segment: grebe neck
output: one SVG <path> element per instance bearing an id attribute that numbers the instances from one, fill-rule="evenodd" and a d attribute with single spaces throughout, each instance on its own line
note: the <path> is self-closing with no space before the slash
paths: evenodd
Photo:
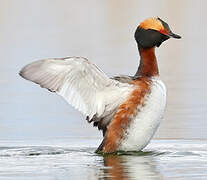
<path id="1" fill-rule="evenodd" d="M 157 60 L 155 54 L 155 47 L 149 48 L 142 48 L 138 45 L 139 52 L 140 56 L 141 57 L 139 66 L 137 71 L 135 75 L 136 76 L 149 77 L 158 76 L 159 74 L 158 66 L 157 64 Z"/>

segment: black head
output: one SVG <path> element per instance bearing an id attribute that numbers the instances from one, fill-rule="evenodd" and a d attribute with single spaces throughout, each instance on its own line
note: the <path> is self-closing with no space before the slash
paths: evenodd
<path id="1" fill-rule="evenodd" d="M 175 38 L 180 38 L 182 37 L 173 33 L 172 32 L 169 27 L 168 24 L 159 18 L 149 18 L 142 22 L 138 27 L 135 33 L 135 38 L 139 46 L 140 46 L 143 48 L 150 48 L 155 46 L 159 47 L 163 42 L 172 37 Z"/>

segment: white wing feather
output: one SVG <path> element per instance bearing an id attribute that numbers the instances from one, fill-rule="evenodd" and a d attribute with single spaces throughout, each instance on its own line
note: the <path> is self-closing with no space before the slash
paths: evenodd
<path id="1" fill-rule="evenodd" d="M 79 57 L 67 57 L 69 58 L 64 58 L 48 59 L 36 61 L 26 66 L 20 71 L 20 75 L 24 78 L 40 85 L 41 87 L 46 88 L 62 96 L 66 101 L 91 119 L 95 115 L 99 117 L 106 113 L 106 114 L 119 106 L 129 95 L 133 89 L 133 85 L 118 82 L 107 77 L 96 65 L 91 63 L 87 59 Z"/>

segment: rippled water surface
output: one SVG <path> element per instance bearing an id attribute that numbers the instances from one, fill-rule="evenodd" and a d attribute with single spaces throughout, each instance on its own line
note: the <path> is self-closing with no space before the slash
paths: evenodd
<path id="1" fill-rule="evenodd" d="M 33 141 L 33 143 L 25 141 L 5 141 L 0 143 L 0 162 L 1 166 L 0 175 L 0 179 L 65 179 L 118 179 L 168 179 L 207 179 L 206 169 L 207 171 L 207 146 L 206 141 L 193 141 L 173 140 L 169 141 L 165 140 L 155 140 L 142 152 L 121 152 L 117 155 L 98 155 L 94 153 L 98 140 L 96 139 L 76 139 L 70 139 L 51 141 Z"/>
<path id="2" fill-rule="evenodd" d="M 118 179 L 138 179 L 142 180 L 155 179 L 207 179 L 207 89 L 206 72 L 207 62 L 206 57 L 207 27 L 206 23 L 207 11 L 207 1 L 179 0 L 168 1 L 164 0 L 151 0 L 147 1 L 141 0 L 106 0 L 102 1 L 92 0 L 85 1 L 81 0 L 37 0 L 33 1 L 23 0 L 0 0 L 0 127 L 0 180 L 19 180 L 25 179 L 40 180 L 60 180 L 65 179 L 69 180 Z M 180 40 L 170 39 L 161 45 L 156 51 L 161 78 L 166 85 L 168 90 L 167 105 L 165 117 L 152 142 L 141 152 L 130 152 L 125 155 L 122 151 L 117 155 L 102 156 L 93 153 L 101 141 L 101 133 L 86 122 L 84 117 L 70 106 L 61 98 L 19 77 L 18 72 L 25 65 L 35 60 L 53 57 L 78 56 L 86 57 L 94 63 L 108 75 L 126 74 L 132 75 L 136 72 L 139 61 L 138 51 L 134 38 L 134 32 L 138 24 L 146 17 L 157 16 L 168 22 L 173 32 L 183 36 Z"/>

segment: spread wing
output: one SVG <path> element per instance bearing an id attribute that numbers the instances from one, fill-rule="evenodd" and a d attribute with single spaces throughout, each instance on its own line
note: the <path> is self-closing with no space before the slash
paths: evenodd
<path id="1" fill-rule="evenodd" d="M 91 63 L 87 59 L 79 57 L 69 57 L 65 58 L 60 58 L 40 60 L 27 65 L 21 70 L 19 74 L 24 78 L 40 85 L 40 86 L 58 94 L 63 97 L 66 101 L 85 115 L 87 116 L 90 122 L 93 118 L 99 121 L 100 120 L 104 127 L 99 129 L 107 128 L 105 127 L 111 119 L 113 113 L 127 98 L 133 89 L 133 85 L 122 83 L 114 79 L 108 78 L 96 65 Z M 107 122 L 103 122 L 104 117 Z"/>

